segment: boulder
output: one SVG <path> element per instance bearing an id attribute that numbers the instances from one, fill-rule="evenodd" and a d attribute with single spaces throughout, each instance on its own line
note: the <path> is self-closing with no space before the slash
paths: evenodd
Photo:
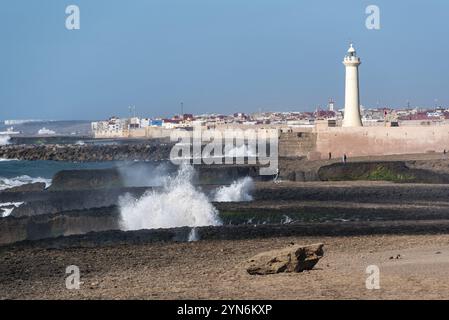
<path id="1" fill-rule="evenodd" d="M 275 274 L 283 272 L 289 273 L 296 272 L 300 272 L 313 269 L 313 268 L 324 255 L 323 246 L 325 244 L 319 243 L 307 246 L 297 245 L 293 245 L 283 249 L 270 251 L 261 253 L 251 258 L 248 263 L 247 272 L 252 275 L 260 275 Z"/>

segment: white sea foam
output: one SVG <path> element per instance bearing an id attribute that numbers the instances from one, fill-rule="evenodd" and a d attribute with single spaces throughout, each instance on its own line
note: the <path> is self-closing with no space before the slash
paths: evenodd
<path id="1" fill-rule="evenodd" d="M 10 178 L 0 177 L 0 190 L 4 190 L 10 188 L 32 183 L 41 182 L 45 183 L 47 189 L 51 184 L 51 179 L 47 179 L 39 177 L 33 177 L 35 178 L 25 175 L 21 176 L 15 177 L 14 178 Z"/>
<path id="2" fill-rule="evenodd" d="M 6 145 L 10 143 L 10 136 L 8 135 L 0 135 L 0 145 Z"/>
<path id="3" fill-rule="evenodd" d="M 120 199 L 121 218 L 121 228 L 125 230 L 132 230 L 179 227 L 186 226 L 193 227 L 215 225 L 220 225 L 221 222 L 218 216 L 218 212 L 211 203 L 207 196 L 192 184 L 192 180 L 194 173 L 194 169 L 190 165 L 184 164 L 180 166 L 176 176 L 165 178 L 163 187 L 159 190 L 155 190 L 147 192 L 139 199 L 135 199 L 129 195 L 125 196 Z"/>
<path id="4" fill-rule="evenodd" d="M 219 202 L 235 202 L 252 201 L 253 199 L 250 193 L 251 193 L 254 188 L 254 184 L 252 178 L 248 177 L 239 180 L 232 183 L 231 185 L 218 188 L 214 194 L 214 201 Z"/>
<path id="5" fill-rule="evenodd" d="M 7 203 L 0 203 L 0 216 L 2 217 L 6 217 L 10 215 L 13 211 L 16 207 L 17 208 L 23 204 L 25 202 L 9 202 Z"/>
<path id="6" fill-rule="evenodd" d="M 288 216 L 286 215 L 284 215 L 282 220 L 281 221 L 282 224 L 291 224 L 294 220 Z"/>
<path id="7" fill-rule="evenodd" d="M 39 129 L 37 134 L 40 135 L 52 135 L 56 134 L 56 132 L 52 130 L 48 129 L 44 127 L 40 129 Z"/>

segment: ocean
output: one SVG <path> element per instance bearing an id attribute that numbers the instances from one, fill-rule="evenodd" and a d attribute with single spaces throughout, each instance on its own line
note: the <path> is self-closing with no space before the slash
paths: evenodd
<path id="1" fill-rule="evenodd" d="M 106 162 L 84 163 L 65 162 L 55 161 L 30 161 L 12 160 L 0 159 L 0 191 L 8 188 L 36 182 L 46 182 L 47 187 L 51 184 L 51 180 L 56 173 L 62 170 L 72 170 L 95 169 L 104 169 L 116 167 L 120 165 L 120 162 Z"/>

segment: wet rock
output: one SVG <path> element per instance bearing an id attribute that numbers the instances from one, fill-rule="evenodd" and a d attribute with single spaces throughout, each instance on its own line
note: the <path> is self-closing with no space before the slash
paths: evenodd
<path id="1" fill-rule="evenodd" d="M 40 191 L 44 191 L 46 187 L 46 184 L 42 182 L 35 182 L 37 183 L 32 183 L 19 186 L 6 189 L 4 192 L 29 192 Z"/>
<path id="2" fill-rule="evenodd" d="M 253 257 L 249 260 L 249 264 L 247 268 L 247 272 L 252 275 L 263 275 L 280 273 L 284 272 L 288 273 L 295 272 L 300 272 L 313 269 L 313 268 L 324 255 L 323 244 L 320 243 L 306 246 L 295 245 L 279 250 L 274 250 L 261 253 Z"/>
<path id="3" fill-rule="evenodd" d="M 402 161 L 394 161 L 388 162 L 382 161 L 378 162 L 374 161 L 372 162 L 349 162 L 345 164 L 341 163 L 336 163 L 326 166 L 321 167 L 318 171 L 319 180 L 324 181 L 355 181 L 359 180 L 376 181 L 388 181 L 402 183 L 426 183 L 445 184 L 449 183 L 449 174 L 434 172 L 430 170 L 410 168 Z"/>
<path id="4" fill-rule="evenodd" d="M 110 230 L 119 230 L 120 216 L 117 208 L 111 207 L 109 208 L 97 208 L 86 210 L 65 212 L 58 214 L 51 214 L 28 217 L 16 217 L 12 215 L 9 217 L 0 219 L 0 246 L 6 244 L 12 243 L 25 240 L 36 240 L 55 237 L 105 231 Z"/>
<path id="5" fill-rule="evenodd" d="M 48 189 L 51 191 L 80 190 L 85 190 L 117 188 L 125 187 L 124 185 L 119 172 L 117 169 L 101 169 L 97 170 L 64 170 L 57 173 L 53 178 L 51 187 Z"/>

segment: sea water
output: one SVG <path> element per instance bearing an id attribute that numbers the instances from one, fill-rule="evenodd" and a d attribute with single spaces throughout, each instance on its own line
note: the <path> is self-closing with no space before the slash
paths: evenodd
<path id="1" fill-rule="evenodd" d="M 56 173 L 62 170 L 102 169 L 112 168 L 120 165 L 116 162 L 105 162 L 83 163 L 48 161 L 27 161 L 4 159 L 0 159 L 0 190 L 36 182 L 45 182 L 47 187 L 51 184 L 51 180 Z"/>

